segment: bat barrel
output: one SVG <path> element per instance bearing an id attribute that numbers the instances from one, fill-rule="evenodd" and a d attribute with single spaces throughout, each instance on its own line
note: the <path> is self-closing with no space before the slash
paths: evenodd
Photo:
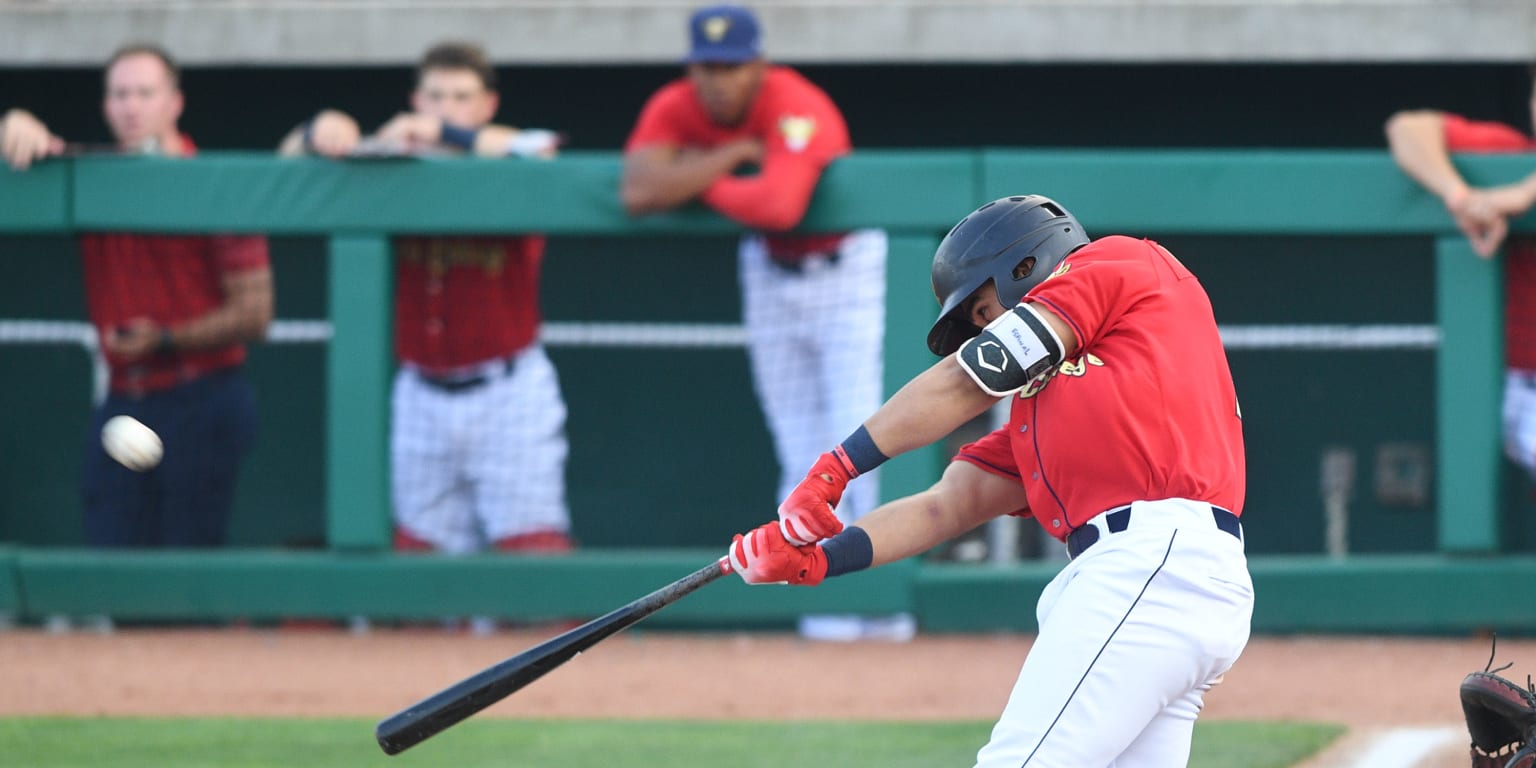
<path id="1" fill-rule="evenodd" d="M 615 610 L 483 670 L 381 721 L 375 729 L 376 740 L 387 755 L 397 754 L 452 726 L 531 683 L 597 643 L 618 632 L 724 574 L 726 567 L 717 562 Z"/>

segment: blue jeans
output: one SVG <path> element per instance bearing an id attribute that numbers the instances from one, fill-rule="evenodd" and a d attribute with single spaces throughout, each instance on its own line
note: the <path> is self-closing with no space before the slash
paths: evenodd
<path id="1" fill-rule="evenodd" d="M 255 395 L 251 384 L 238 368 L 223 370 L 168 390 L 137 397 L 113 394 L 96 410 L 87 439 L 83 476 L 84 526 L 87 543 L 99 547 L 215 547 L 224 545 L 240 463 L 253 444 L 257 429 Z M 107 418 L 124 413 L 146 424 L 161 437 L 165 453 L 160 465 L 147 472 L 134 472 L 112 460 L 101 447 L 100 430 Z"/>

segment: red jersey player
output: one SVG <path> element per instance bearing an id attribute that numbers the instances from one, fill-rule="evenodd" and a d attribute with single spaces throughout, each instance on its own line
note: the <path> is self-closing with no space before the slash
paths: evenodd
<path id="1" fill-rule="evenodd" d="M 1508 219 L 1519 217 L 1536 205 L 1536 172 L 1513 184 L 1489 188 L 1470 188 L 1451 162 L 1451 152 L 1536 152 L 1536 140 L 1512 126 L 1429 110 L 1399 111 L 1388 120 L 1386 132 L 1394 158 L 1409 175 L 1441 199 L 1480 257 L 1489 258 L 1495 254 L 1508 232 Z M 1536 238 L 1513 238 L 1505 249 L 1505 342 L 1506 370 L 1502 412 L 1504 452 L 1531 476 L 1536 478 Z M 1536 118 L 1536 87 L 1530 101 L 1532 115 Z"/>
<path id="2" fill-rule="evenodd" d="M 824 168 L 852 148 L 843 116 L 826 93 L 791 68 L 769 64 L 762 56 L 759 24 L 750 9 L 722 4 L 700 9 L 691 15 L 687 76 L 661 87 L 646 104 L 626 144 L 621 197 L 632 215 L 663 211 L 697 200 L 751 230 L 740 239 L 738 258 L 744 322 L 755 389 L 771 433 L 780 470 L 778 497 L 786 496 L 799 480 L 799 470 L 881 403 L 882 396 L 886 234 L 874 229 L 827 233 L 787 232 L 800 224 Z M 910 615 L 882 617 L 812 616 L 801 620 L 801 634 L 816 639 L 909 638 L 914 626 Z M 845 522 L 856 520 L 875 506 L 879 487 L 873 480 L 850 490 L 836 512 Z"/>
<path id="3" fill-rule="evenodd" d="M 537 290 L 546 238 L 529 234 L 509 236 L 404 236 L 395 238 L 395 344 L 400 367 L 393 386 L 391 419 L 391 483 L 397 548 L 461 554 L 491 548 L 506 551 L 568 551 L 572 546 L 564 479 L 568 445 L 565 429 L 566 410 L 555 369 L 538 339 L 541 316 Z M 369 137 L 363 138 L 350 115 L 326 109 L 285 138 L 281 152 L 309 151 L 336 157 L 380 151 L 409 152 L 462 150 L 482 156 L 529 155 L 547 157 L 555 151 L 549 132 L 522 130 L 490 123 L 499 106 L 496 73 L 483 50 L 467 43 L 443 43 L 428 50 L 419 62 L 411 111 L 395 116 Z M 478 633 L 495 628 L 489 617 L 474 617 L 470 628 Z"/>
<path id="4" fill-rule="evenodd" d="M 749 583 L 817 584 L 822 579 L 915 555 L 1003 514 L 1030 515 L 1065 545 L 1072 559 L 1046 588 L 1038 601 L 1039 633 L 990 740 L 979 752 L 976 765 L 1181 766 L 1187 763 L 1193 726 L 1206 692 L 1235 661 L 1248 640 L 1253 596 L 1239 521 L 1245 489 L 1244 451 L 1237 399 L 1210 303 L 1200 283 L 1171 253 L 1153 241 L 1116 236 L 1090 241 L 1074 217 L 1054 201 L 1033 195 L 994 200 L 961 220 L 942 242 L 932 264 L 934 288 L 942 307 L 927 342 L 944 359 L 908 383 L 837 447 L 822 456 L 781 508 L 781 519 L 736 538 L 728 554 L 733 568 Z M 827 511 L 849 481 L 891 457 L 941 438 L 1003 398 L 1013 401 L 1009 425 L 966 447 L 931 489 L 884 505 L 843 531 Z M 799 548 L 788 541 L 804 530 L 833 538 Z"/>

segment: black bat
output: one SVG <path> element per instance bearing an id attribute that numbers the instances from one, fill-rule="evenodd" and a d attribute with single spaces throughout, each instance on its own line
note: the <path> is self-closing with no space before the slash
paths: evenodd
<path id="1" fill-rule="evenodd" d="M 722 559 L 608 613 L 483 670 L 381 721 L 375 731 L 376 740 L 387 755 L 397 754 L 437 734 L 528 685 L 604 639 L 632 625 L 730 571 L 728 560 Z"/>

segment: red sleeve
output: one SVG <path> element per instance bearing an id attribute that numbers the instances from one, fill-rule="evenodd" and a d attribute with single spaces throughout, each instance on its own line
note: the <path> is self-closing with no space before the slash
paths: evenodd
<path id="1" fill-rule="evenodd" d="M 792 229 L 804 216 L 824 166 L 811 162 L 808 157 L 782 155 L 767 158 L 760 173 L 747 177 L 723 176 L 711 184 L 701 196 L 702 201 L 722 214 L 748 227 L 768 231 L 782 231 Z"/>
<path id="2" fill-rule="evenodd" d="M 210 238 L 214 254 L 221 272 L 239 272 L 269 267 L 269 251 L 267 238 L 263 236 L 229 235 L 217 235 Z"/>
<path id="3" fill-rule="evenodd" d="M 683 112 L 686 106 L 686 83 L 674 82 L 657 91 L 646 103 L 624 147 L 626 153 L 649 145 L 664 144 L 681 146 L 685 143 L 682 131 L 685 116 Z"/>
<path id="4" fill-rule="evenodd" d="M 1038 302 L 1050 309 L 1072 327 L 1077 336 L 1080 350 L 1089 348 L 1100 335 L 1117 321 L 1139 297 L 1156 286 L 1156 276 L 1147 260 L 1152 243 L 1123 236 L 1109 236 L 1091 243 L 1067 258 L 1055 272 L 1026 296 L 1026 300 Z"/>
<path id="5" fill-rule="evenodd" d="M 1017 480 L 1021 479 L 1021 475 L 1012 452 L 1008 429 L 1004 427 L 991 432 L 974 442 L 964 445 L 952 461 L 966 461 L 989 473 Z"/>
<path id="6" fill-rule="evenodd" d="M 1516 152 L 1536 150 L 1536 141 L 1511 126 L 1501 123 L 1485 121 L 1474 121 L 1458 115 L 1444 114 L 1442 123 L 1447 150 L 1454 152 L 1472 151 L 1495 152 Z"/>
<path id="7" fill-rule="evenodd" d="M 988 434 L 976 441 L 963 446 L 953 460 L 966 462 L 988 473 L 1017 482 L 1021 482 L 1021 475 L 1013 455 L 1008 427 L 1003 427 Z M 1025 517 L 1032 516 L 1028 507 L 1010 512 L 1013 516 Z"/>
<path id="8" fill-rule="evenodd" d="M 823 170 L 833 160 L 852 149 L 846 122 L 829 95 L 790 69 L 778 68 L 771 72 L 764 89 L 763 113 L 754 115 L 764 146 L 765 156 L 761 173 L 746 177 L 721 177 L 700 198 L 722 214 L 748 227 L 770 231 L 789 230 L 801 222 Z"/>

